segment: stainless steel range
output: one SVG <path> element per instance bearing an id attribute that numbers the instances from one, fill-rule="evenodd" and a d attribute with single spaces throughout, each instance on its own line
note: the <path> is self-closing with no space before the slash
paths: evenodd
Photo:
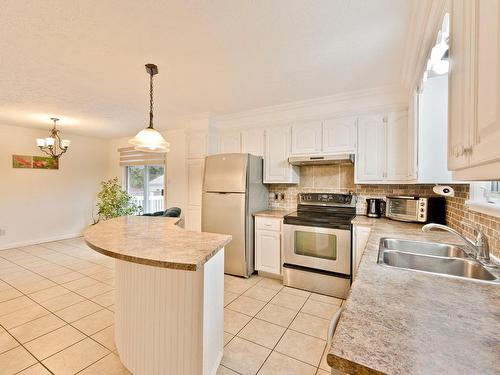
<path id="1" fill-rule="evenodd" d="M 283 269 L 285 285 L 342 298 L 346 297 L 350 287 L 352 270 L 351 222 L 356 213 L 355 202 L 355 196 L 348 194 L 314 193 L 300 193 L 297 211 L 284 217 L 284 262 Z"/>

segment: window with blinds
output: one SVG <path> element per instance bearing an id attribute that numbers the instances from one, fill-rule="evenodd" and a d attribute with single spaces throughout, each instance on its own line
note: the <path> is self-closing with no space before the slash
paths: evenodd
<path id="1" fill-rule="evenodd" d="M 166 153 L 149 153 L 136 150 L 132 147 L 118 149 L 120 156 L 120 166 L 126 166 L 149 165 L 164 165 L 166 161 Z"/>

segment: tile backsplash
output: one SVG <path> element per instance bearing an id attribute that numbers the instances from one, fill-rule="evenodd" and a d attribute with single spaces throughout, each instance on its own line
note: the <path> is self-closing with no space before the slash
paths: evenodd
<path id="1" fill-rule="evenodd" d="M 270 193 L 284 194 L 284 199 L 275 199 L 270 195 L 268 204 L 270 208 L 283 209 L 293 209 L 297 206 L 298 193 L 305 192 L 354 193 L 357 197 L 357 213 L 362 214 L 366 214 L 366 198 L 382 198 L 388 195 L 429 195 L 433 194 L 432 189 L 433 185 L 425 185 L 421 184 L 417 185 L 354 184 L 354 167 L 351 165 L 319 165 L 317 166 L 304 166 L 300 168 L 300 184 L 294 185 L 272 184 L 268 186 Z"/>
<path id="2" fill-rule="evenodd" d="M 490 249 L 490 253 L 500 259 L 500 217 L 495 217 L 490 215 L 484 214 L 469 210 L 465 203 L 469 196 L 469 185 L 454 185 L 455 193 L 455 197 L 451 197 L 447 198 L 447 204 L 446 208 L 447 214 L 447 225 L 458 231 L 470 239 L 474 240 L 475 236 L 474 231 L 475 228 L 483 232 L 488 238 Z"/>
<path id="3" fill-rule="evenodd" d="M 304 166 L 300 168 L 300 184 L 294 185 L 272 184 L 268 186 L 270 193 L 283 194 L 283 199 L 274 199 L 274 194 L 270 194 L 268 204 L 269 208 L 291 210 L 296 209 L 298 193 L 306 192 L 354 193 L 357 197 L 356 210 L 358 214 L 366 214 L 366 198 L 382 198 L 388 195 L 434 195 L 432 189 L 434 185 L 430 184 L 396 185 L 379 184 L 375 185 L 359 184 L 354 184 L 354 167 L 350 165 L 320 165 L 316 166 Z M 500 258 L 500 218 L 470 211 L 465 204 L 469 194 L 469 185 L 464 185 L 453 185 L 455 192 L 455 197 L 448 197 L 446 210 L 447 224 L 451 227 L 465 235 L 469 238 L 474 239 L 474 227 L 479 228 L 489 238 L 490 252 Z"/>

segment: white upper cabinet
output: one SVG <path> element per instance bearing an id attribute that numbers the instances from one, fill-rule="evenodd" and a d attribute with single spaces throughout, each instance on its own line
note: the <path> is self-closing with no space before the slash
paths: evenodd
<path id="1" fill-rule="evenodd" d="M 207 135 L 204 133 L 195 133 L 191 132 L 186 135 L 186 149 L 187 147 L 186 153 L 187 158 L 204 158 L 207 154 Z"/>
<path id="2" fill-rule="evenodd" d="M 355 166 L 355 183 L 407 183 L 414 179 L 412 171 L 414 163 L 412 149 L 409 142 L 414 142 L 414 138 L 410 136 L 408 129 L 408 111 L 402 111 L 400 112 L 393 112 L 386 115 L 373 115 L 360 117 L 358 125 L 358 137 L 357 156 Z"/>
<path id="3" fill-rule="evenodd" d="M 448 161 L 449 169 L 454 171 L 454 178 L 458 180 L 494 180 L 500 178 L 500 45 L 500 3 L 496 0 L 454 0 L 452 4 L 451 19 L 450 63 L 449 132 Z"/>
<path id="4" fill-rule="evenodd" d="M 356 133 L 357 117 L 343 117 L 341 118 L 335 118 L 326 120 L 323 122 L 322 135 L 322 151 L 326 153 L 349 152 L 355 153 L 356 147 Z"/>
<path id="5" fill-rule="evenodd" d="M 470 125 L 473 121 L 473 100 L 472 77 L 472 55 L 470 46 L 471 42 L 472 15 L 473 1 L 469 0 L 456 0 L 451 3 L 452 7 L 450 23 L 450 51 L 449 98 L 448 143 L 448 168 L 451 170 L 456 170 L 464 168 L 469 165 L 469 156 L 467 151 L 471 146 L 471 127 Z"/>
<path id="6" fill-rule="evenodd" d="M 408 124 L 408 113 L 405 111 L 388 114 L 387 129 L 387 172 L 386 176 L 388 180 L 395 181 L 403 181 L 411 177 L 410 170 L 410 162 Z"/>
<path id="7" fill-rule="evenodd" d="M 258 156 L 264 156 L 264 129 L 252 129 L 250 130 L 246 130 L 241 133 L 241 152 L 250 154 Z"/>
<path id="8" fill-rule="evenodd" d="M 322 151 L 322 124 L 320 120 L 315 122 L 311 122 L 296 124 L 292 126 L 292 146 L 291 153 L 305 155 L 318 153 Z"/>
<path id="9" fill-rule="evenodd" d="M 264 169 L 264 183 L 298 183 L 299 179 L 299 173 L 298 168 L 293 166 L 288 163 L 288 157 L 290 153 L 291 137 L 291 128 L 287 126 L 285 127 L 277 127 L 266 130 L 265 135 Z"/>
<path id="10" fill-rule="evenodd" d="M 383 180 L 387 177 L 386 170 L 386 142 L 387 134 L 386 117 L 383 115 L 373 115 L 369 116 L 364 116 L 359 118 L 358 131 L 358 148 L 357 157 L 355 165 L 356 172 L 355 174 L 357 182 L 378 182 Z"/>
<path id="11" fill-rule="evenodd" d="M 225 132 L 220 135 L 219 150 L 220 153 L 241 153 L 241 134 L 238 130 L 238 132 Z"/>
<path id="12" fill-rule="evenodd" d="M 477 11 L 475 64 L 476 68 L 476 108 L 477 117 L 474 131 L 475 137 L 473 149 L 470 154 L 470 164 L 474 166 L 500 160 L 500 34 L 500 2 L 496 0 L 482 0 L 478 2 Z M 498 169 L 490 178 L 500 178 L 500 172 Z"/>

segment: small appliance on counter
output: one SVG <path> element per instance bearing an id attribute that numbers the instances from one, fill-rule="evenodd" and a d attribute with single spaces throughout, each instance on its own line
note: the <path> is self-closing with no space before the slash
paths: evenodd
<path id="1" fill-rule="evenodd" d="M 445 224 L 446 218 L 446 213 L 445 209 L 446 203 L 446 198 L 442 196 L 431 196 L 427 197 L 415 196 L 388 196 L 387 198 L 386 217 L 395 220 L 409 222 L 417 222 L 424 223 L 431 222 L 441 224 Z"/>
<path id="2" fill-rule="evenodd" d="M 366 198 L 367 204 L 367 216 L 373 218 L 380 218 L 382 215 L 382 211 L 383 201 L 382 199 L 374 198 L 368 198 L 367 200 Z"/>

